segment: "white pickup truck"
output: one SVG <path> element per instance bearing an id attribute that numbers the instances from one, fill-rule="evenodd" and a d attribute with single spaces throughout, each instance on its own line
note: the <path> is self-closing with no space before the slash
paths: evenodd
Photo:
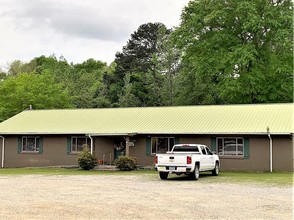
<path id="1" fill-rule="evenodd" d="M 206 171 L 212 171 L 212 175 L 216 176 L 219 174 L 220 164 L 219 157 L 211 152 L 207 146 L 200 144 L 177 144 L 173 146 L 171 151 L 164 154 L 157 154 L 154 159 L 155 167 L 159 172 L 160 179 L 166 180 L 169 174 L 174 173 L 178 175 L 184 174 L 189 175 L 191 179 L 198 180 L 199 176 L 199 172 Z"/>

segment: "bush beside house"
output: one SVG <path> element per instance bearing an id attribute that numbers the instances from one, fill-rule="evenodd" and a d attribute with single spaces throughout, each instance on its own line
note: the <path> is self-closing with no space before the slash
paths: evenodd
<path id="1" fill-rule="evenodd" d="M 122 171 L 129 171 L 133 170 L 137 168 L 137 159 L 135 157 L 127 156 L 120 156 L 119 158 L 114 161 L 114 164 Z"/>
<path id="2" fill-rule="evenodd" d="M 96 156 L 90 153 L 89 146 L 87 145 L 83 145 L 83 151 L 79 154 L 78 159 L 78 163 L 81 168 L 85 170 L 90 170 L 94 168 L 97 164 L 97 161 Z"/>

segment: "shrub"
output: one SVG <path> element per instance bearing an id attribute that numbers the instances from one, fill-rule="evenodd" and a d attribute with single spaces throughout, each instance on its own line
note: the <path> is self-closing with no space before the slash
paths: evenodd
<path id="1" fill-rule="evenodd" d="M 137 168 L 137 159 L 135 157 L 125 156 L 120 156 L 119 158 L 114 161 L 114 164 L 122 171 L 129 171 L 133 170 Z"/>
<path id="2" fill-rule="evenodd" d="M 97 160 L 95 156 L 96 155 L 91 154 L 89 149 L 88 145 L 83 145 L 83 149 L 81 153 L 79 154 L 78 159 L 78 163 L 81 168 L 85 170 L 89 170 L 94 168 L 97 164 Z"/>

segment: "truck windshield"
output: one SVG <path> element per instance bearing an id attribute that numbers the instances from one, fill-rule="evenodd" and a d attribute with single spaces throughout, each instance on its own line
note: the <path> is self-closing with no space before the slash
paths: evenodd
<path id="1" fill-rule="evenodd" d="M 183 145 L 181 146 L 175 146 L 173 150 L 173 152 L 196 152 L 200 153 L 199 152 L 198 146 Z"/>

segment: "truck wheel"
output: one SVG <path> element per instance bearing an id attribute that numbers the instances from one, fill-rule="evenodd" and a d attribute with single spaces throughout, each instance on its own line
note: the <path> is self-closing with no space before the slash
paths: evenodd
<path id="1" fill-rule="evenodd" d="M 216 162 L 215 167 L 212 171 L 212 175 L 214 176 L 218 176 L 219 174 L 219 164 L 220 163 Z"/>
<path id="2" fill-rule="evenodd" d="M 159 172 L 160 179 L 165 180 L 168 178 L 168 174 L 170 173 L 167 172 Z"/>
<path id="3" fill-rule="evenodd" d="M 197 180 L 199 179 L 199 165 L 195 165 L 195 168 L 193 172 L 190 177 L 192 178 L 190 179 Z"/>

